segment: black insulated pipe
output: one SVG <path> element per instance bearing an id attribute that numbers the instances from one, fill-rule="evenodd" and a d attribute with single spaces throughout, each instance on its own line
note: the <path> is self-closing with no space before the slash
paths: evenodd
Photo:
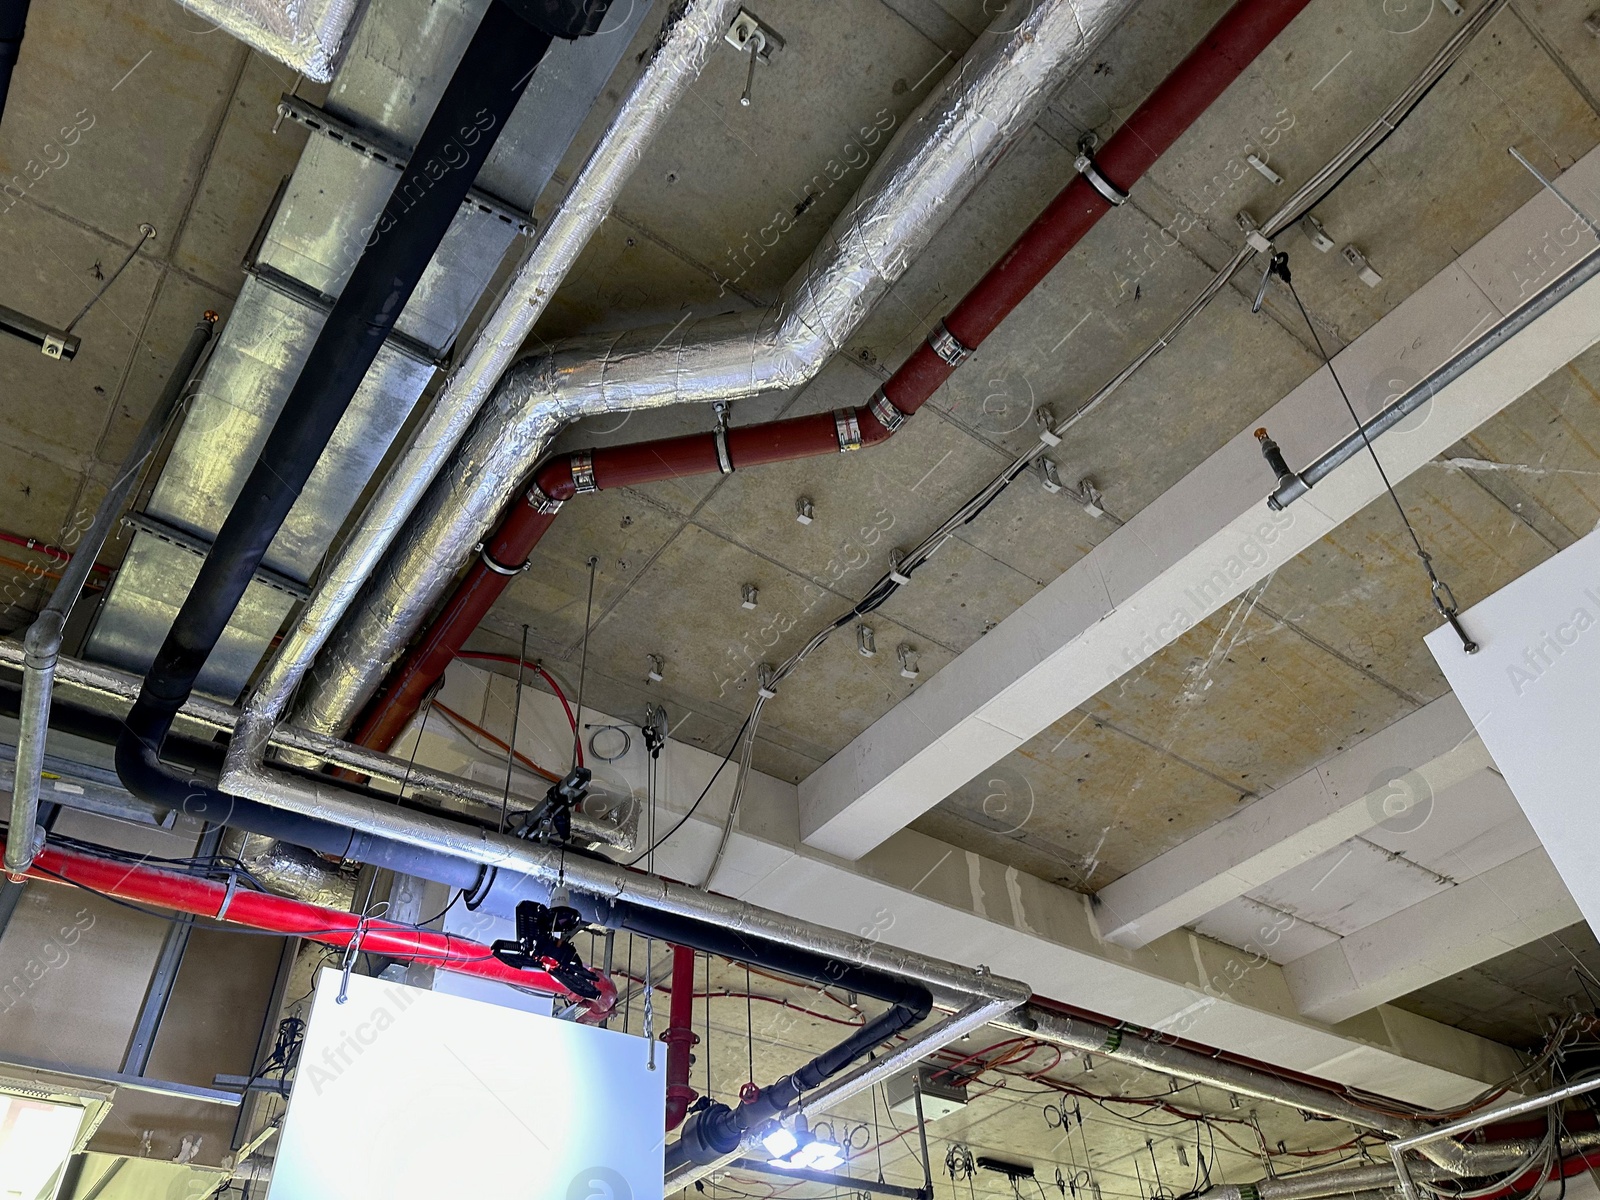
<path id="1" fill-rule="evenodd" d="M 14 67 L 18 60 L 31 0 L 0 0 L 0 121 L 3 119 Z"/>
<path id="2" fill-rule="evenodd" d="M 591 924 L 689 948 L 733 961 L 758 966 L 819 987 L 837 987 L 895 1005 L 922 1009 L 924 1016 L 931 1007 L 932 997 L 923 985 L 888 973 L 839 961 L 803 948 L 752 937 L 726 927 L 672 913 L 653 910 L 626 900 L 605 900 L 574 891 L 569 902 Z"/>
<path id="3" fill-rule="evenodd" d="M 117 771 L 128 788 L 143 798 L 175 807 L 195 803 L 190 782 L 167 776 L 158 759 L 161 743 L 378 352 L 420 280 L 486 158 L 554 36 L 573 36 L 604 15 L 607 0 L 492 0 L 369 237 L 349 279 L 323 327 L 257 461 L 227 517 L 145 680 L 117 747 Z M 547 20 L 551 15 L 572 17 L 565 23 Z"/>

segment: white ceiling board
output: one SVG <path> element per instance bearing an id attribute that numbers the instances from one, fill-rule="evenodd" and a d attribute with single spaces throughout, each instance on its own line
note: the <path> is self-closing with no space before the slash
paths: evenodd
<path id="1" fill-rule="evenodd" d="M 1600 532 L 1593 532 L 1461 615 L 1462 623 L 1480 647 L 1468 656 L 1447 625 L 1427 637 L 1428 646 L 1467 711 L 1589 924 L 1600 925 L 1600 836 L 1596 836 L 1593 800 L 1595 748 L 1600 742 L 1600 708 L 1594 701 L 1594 684 L 1600 665 Z"/>

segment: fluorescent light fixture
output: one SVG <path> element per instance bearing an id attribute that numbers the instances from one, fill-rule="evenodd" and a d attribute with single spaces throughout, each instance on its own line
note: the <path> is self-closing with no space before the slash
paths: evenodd
<path id="1" fill-rule="evenodd" d="M 106 1086 L 52 1071 L 0 1062 L 0 1197 L 54 1197 L 68 1158 L 84 1147 L 109 1110 L 114 1093 Z"/>
<path id="2" fill-rule="evenodd" d="M 776 1126 L 762 1138 L 763 1144 L 774 1164 L 792 1155 L 800 1145 L 793 1132 L 782 1126 Z"/>

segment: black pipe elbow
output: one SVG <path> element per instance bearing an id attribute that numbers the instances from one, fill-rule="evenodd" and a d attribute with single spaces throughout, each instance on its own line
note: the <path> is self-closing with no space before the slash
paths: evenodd
<path id="1" fill-rule="evenodd" d="M 690 1164 L 710 1164 L 738 1151 L 744 1133 L 733 1112 L 727 1105 L 717 1102 L 691 1115 L 683 1125 L 680 1138 L 666 1148 L 665 1163 L 667 1171 Z"/>

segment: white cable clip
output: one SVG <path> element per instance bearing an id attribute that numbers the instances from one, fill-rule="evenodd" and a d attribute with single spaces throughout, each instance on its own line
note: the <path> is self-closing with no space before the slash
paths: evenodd
<path id="1" fill-rule="evenodd" d="M 758 663 L 758 695 L 763 699 L 772 699 L 776 697 L 774 682 L 775 669 L 771 663 Z"/>
<path id="2" fill-rule="evenodd" d="M 1060 445 L 1062 438 L 1055 433 L 1053 428 L 1055 421 L 1053 410 L 1047 405 L 1041 405 L 1035 413 L 1035 420 L 1039 430 L 1038 436 L 1041 443 L 1051 448 Z"/>
<path id="3" fill-rule="evenodd" d="M 906 585 L 911 582 L 910 577 L 899 569 L 905 558 L 903 551 L 896 549 L 891 552 L 889 578 L 898 585 Z"/>

